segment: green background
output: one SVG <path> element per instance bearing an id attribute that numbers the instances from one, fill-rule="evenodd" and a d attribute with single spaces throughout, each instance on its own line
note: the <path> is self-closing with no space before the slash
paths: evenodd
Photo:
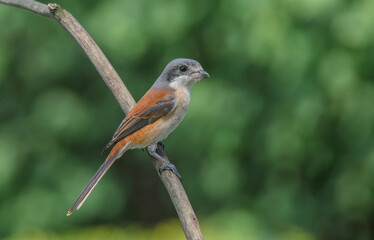
<path id="1" fill-rule="evenodd" d="M 205 239 L 301 239 L 373 239 L 374 235 L 374 17 L 374 0 L 260 0 L 205 1 L 127 0 L 85 1 L 58 1 L 60 5 L 70 11 L 93 37 L 111 62 L 136 100 L 140 99 L 170 60 L 181 57 L 197 59 L 212 77 L 194 85 L 190 108 L 183 122 L 165 141 L 167 154 L 183 176 L 183 184 L 198 217 Z M 109 140 L 124 116 L 118 104 L 79 46 L 58 23 L 23 10 L 0 4 L 0 238 L 9 239 L 185 239 L 170 200 L 145 152 L 139 150 L 129 151 L 111 168 L 80 210 L 69 217 L 64 216 L 72 203 L 105 158 L 100 152 Z"/>

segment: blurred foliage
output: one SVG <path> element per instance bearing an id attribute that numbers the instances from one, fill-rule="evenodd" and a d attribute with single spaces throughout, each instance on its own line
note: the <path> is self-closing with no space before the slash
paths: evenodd
<path id="1" fill-rule="evenodd" d="M 374 1 L 370 0 L 280 0 L 189 1 L 185 0 L 123 1 L 119 0 L 95 1 L 58 1 L 78 19 L 97 42 L 118 72 L 135 98 L 139 99 L 152 84 L 167 63 L 178 56 L 197 59 L 211 75 L 211 79 L 202 81 L 193 88 L 191 105 L 185 120 L 165 142 L 168 155 L 183 175 L 184 185 L 200 221 L 206 239 L 374 239 L 374 130 L 374 56 Z M 124 116 L 116 101 L 76 42 L 55 22 L 20 9 L 0 5 L 0 238 L 13 239 L 185 239 L 170 200 L 147 157 L 142 151 L 128 151 L 105 176 L 80 211 L 67 218 L 65 213 L 103 160 L 100 151 L 109 140 Z"/>

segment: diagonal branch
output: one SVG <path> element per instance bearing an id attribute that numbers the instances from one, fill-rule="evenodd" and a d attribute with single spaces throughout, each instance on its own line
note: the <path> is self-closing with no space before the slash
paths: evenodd
<path id="1" fill-rule="evenodd" d="M 86 31 L 72 15 L 67 11 L 61 8 L 56 4 L 50 4 L 46 5 L 32 0 L 0 0 L 1 3 L 25 9 L 45 17 L 52 18 L 58 21 L 64 29 L 70 33 L 82 48 L 103 79 L 106 84 L 116 98 L 126 115 L 136 103 L 117 73 L 98 46 Z M 163 171 L 159 176 L 170 196 L 178 215 L 187 240 L 202 240 L 203 238 L 198 221 L 183 187 L 179 179 L 170 171 Z M 151 158 L 157 172 L 162 162 L 152 157 Z M 161 155 L 167 158 L 166 154 L 159 145 L 157 151 Z"/>

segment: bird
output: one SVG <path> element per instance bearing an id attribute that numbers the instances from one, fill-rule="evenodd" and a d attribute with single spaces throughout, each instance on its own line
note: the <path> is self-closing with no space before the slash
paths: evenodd
<path id="1" fill-rule="evenodd" d="M 71 215 L 75 209 L 79 210 L 96 185 L 111 166 L 118 159 L 128 150 L 138 148 L 142 149 L 146 148 L 150 155 L 162 161 L 163 165 L 159 169 L 159 173 L 165 170 L 171 170 L 180 179 L 182 178 L 174 165 L 156 152 L 157 147 L 157 143 L 167 138 L 170 133 L 178 126 L 183 119 L 190 104 L 191 88 L 195 83 L 204 78 L 210 78 L 210 75 L 204 70 L 199 62 L 193 59 L 177 58 L 168 63 L 153 85 L 137 103 L 120 124 L 109 143 L 104 147 L 103 152 L 110 148 L 112 148 L 107 157 L 68 211 L 67 216 Z"/>

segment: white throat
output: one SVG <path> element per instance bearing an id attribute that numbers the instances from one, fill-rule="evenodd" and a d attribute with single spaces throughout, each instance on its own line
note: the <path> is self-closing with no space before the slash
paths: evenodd
<path id="1" fill-rule="evenodd" d="M 177 90 L 186 90 L 190 91 L 192 87 L 192 86 L 198 81 L 190 78 L 191 77 L 183 76 L 178 76 L 180 77 L 176 77 L 170 84 L 170 88 L 171 87 Z"/>

